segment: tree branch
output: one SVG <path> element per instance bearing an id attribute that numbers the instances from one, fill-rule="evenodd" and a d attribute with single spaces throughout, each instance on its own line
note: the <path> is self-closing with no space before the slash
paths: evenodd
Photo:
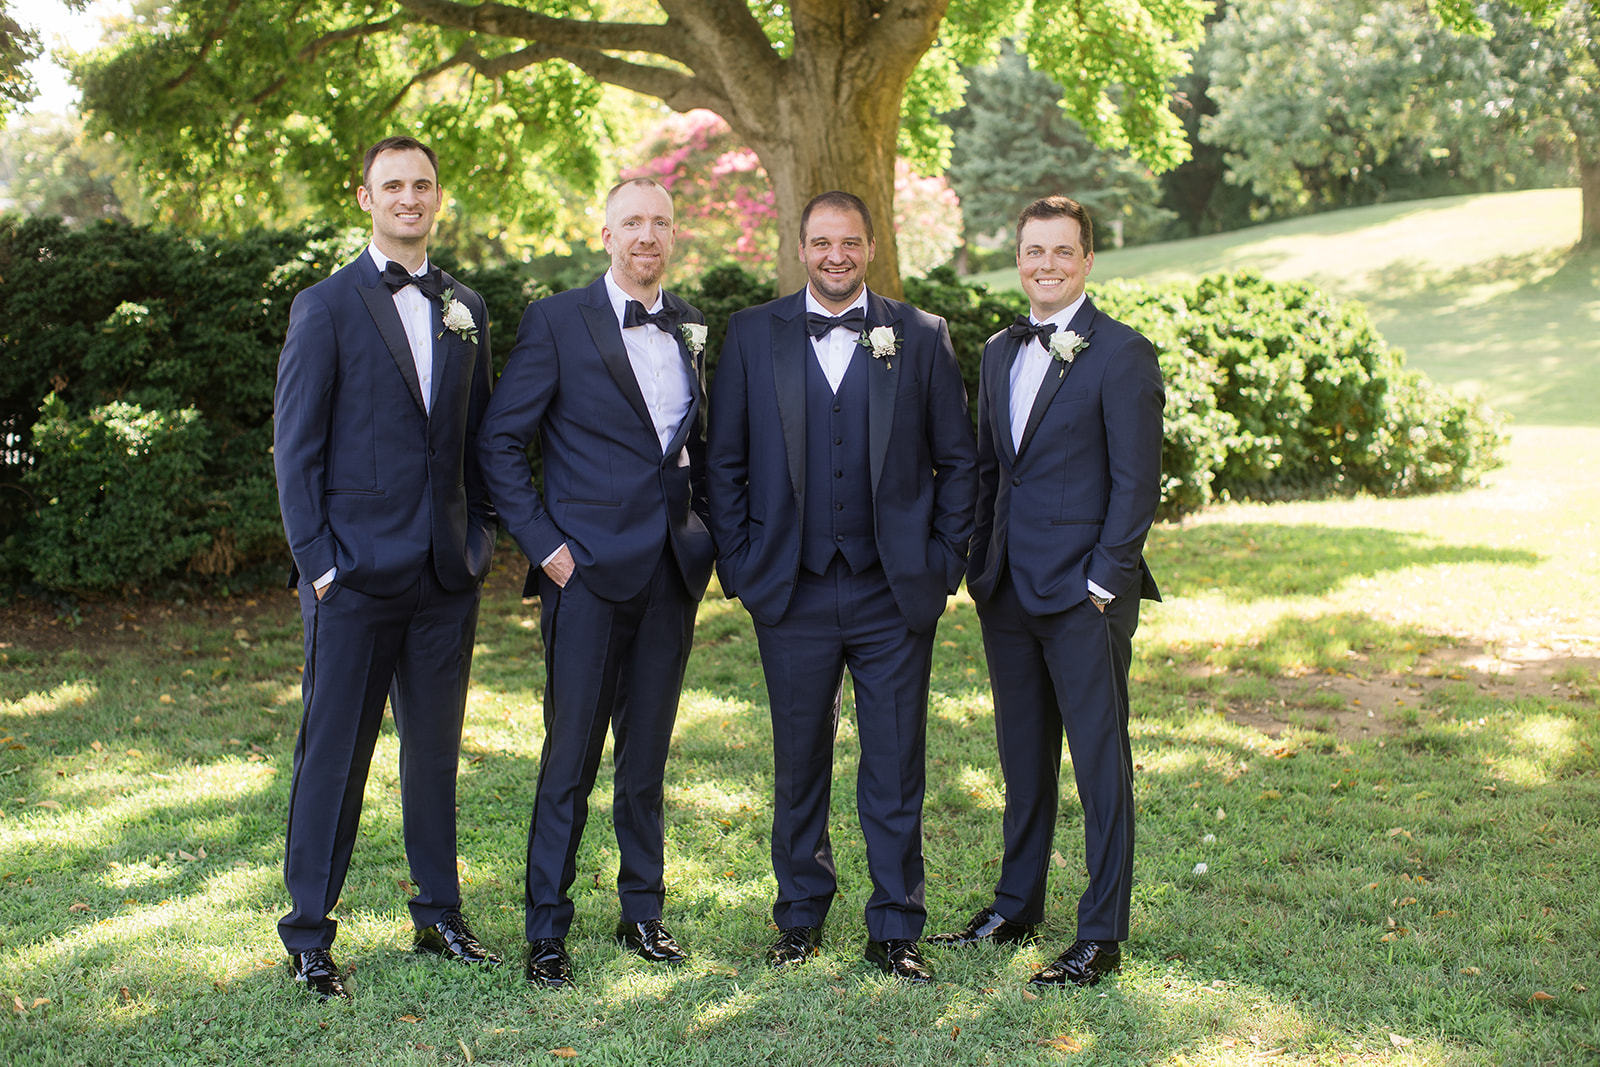
<path id="1" fill-rule="evenodd" d="M 475 33 L 525 40 L 550 47 L 610 51 L 643 52 L 686 63 L 690 58 L 685 35 L 670 23 L 628 23 L 581 20 L 548 16 L 492 1 L 476 5 L 458 3 L 453 0 L 395 0 L 400 6 L 420 18 L 439 26 Z"/>
<path id="2" fill-rule="evenodd" d="M 242 0 L 231 0 L 221 19 L 206 35 L 197 54 L 192 62 L 183 72 L 167 82 L 161 89 L 168 92 L 186 83 L 202 66 L 212 48 L 226 30 Z"/>

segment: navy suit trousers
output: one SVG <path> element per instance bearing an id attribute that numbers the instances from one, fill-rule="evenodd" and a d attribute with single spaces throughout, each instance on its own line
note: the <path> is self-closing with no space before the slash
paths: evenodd
<path id="1" fill-rule="evenodd" d="M 691 648 L 698 602 L 690 596 L 669 544 L 644 589 L 625 601 L 606 600 L 585 586 L 581 566 L 562 588 L 540 570 L 541 626 L 545 645 L 547 682 L 544 705 L 545 738 L 529 834 L 526 885 L 526 935 L 529 940 L 566 936 L 575 910 L 568 893 L 576 877 L 576 860 L 609 725 L 614 738 L 613 822 L 620 854 L 618 889 L 622 920 L 633 924 L 660 917 L 665 894 L 663 780 L 686 662 Z"/>
<path id="2" fill-rule="evenodd" d="M 1004 857 L 993 908 L 1012 922 L 1033 924 L 1042 921 L 1058 803 L 1062 735 L 1065 731 L 1083 813 L 1088 884 L 1078 903 L 1078 938 L 1122 942 L 1128 935 L 1134 850 L 1134 806 L 1129 728 L 1128 678 L 1132 637 L 1138 623 L 1139 597 L 1130 594 L 1116 597 L 1102 615 L 1088 599 L 1061 613 L 1031 616 L 1020 606 L 1008 567 L 990 599 L 978 605 L 994 698 L 998 747 L 1007 792 L 1003 822 Z"/>
<path id="3" fill-rule="evenodd" d="M 303 718 L 295 746 L 284 877 L 294 905 L 278 926 L 289 953 L 332 946 L 338 924 L 328 916 L 339 899 L 353 850 L 370 762 L 388 697 L 400 742 L 399 769 L 405 850 L 416 892 L 409 907 L 416 926 L 430 925 L 460 905 L 455 822 L 457 767 L 480 589 L 451 592 L 441 586 L 431 564 L 420 568 L 415 582 L 396 597 L 374 597 L 333 582 L 319 601 L 307 581 L 299 585 L 304 634 Z"/>
<path id="4" fill-rule="evenodd" d="M 843 673 L 847 666 L 852 676 L 861 756 L 857 780 L 857 802 L 873 890 L 864 911 L 871 939 L 919 938 L 926 918 L 922 825 L 925 773 L 926 714 L 934 630 L 911 632 L 879 565 L 855 575 L 838 555 L 823 575 L 801 569 L 789 608 L 776 626 L 756 625 L 774 729 L 775 783 L 772 854 L 779 894 L 772 914 L 778 927 L 822 926 L 838 886 L 828 830 L 834 744 L 841 707 Z"/>

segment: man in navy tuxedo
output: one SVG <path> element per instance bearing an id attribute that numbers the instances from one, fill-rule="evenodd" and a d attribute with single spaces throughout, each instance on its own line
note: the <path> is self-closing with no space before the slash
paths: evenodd
<path id="1" fill-rule="evenodd" d="M 982 624 L 995 708 L 999 753 L 1006 786 L 1003 863 L 993 905 L 980 910 L 963 930 L 929 939 L 951 946 L 1027 941 L 1042 918 L 1057 807 L 1062 734 L 1066 734 L 1084 817 L 1088 885 L 1078 902 L 1076 942 L 1030 980 L 1034 985 L 1091 985 L 1120 966 L 1120 942 L 1128 937 L 1134 839 L 1128 676 L 1140 599 L 1160 599 L 1141 552 L 1160 500 L 1164 392 L 1156 353 L 1144 335 L 1098 311 L 1083 291 L 1094 257 L 1090 217 L 1077 202 L 1056 195 L 1025 207 L 1017 225 L 1017 264 L 1031 312 L 987 342 L 980 372 L 978 502 L 967 582 Z"/>
<path id="2" fill-rule="evenodd" d="M 528 309 L 483 425 L 481 451 L 483 470 L 503 522 L 533 564 L 526 593 L 539 595 L 546 662 L 545 737 L 529 835 L 526 888 L 527 980 L 553 988 L 573 981 L 565 939 L 575 911 L 569 892 L 608 724 L 615 738 L 613 822 L 620 852 L 618 941 L 649 961 L 676 963 L 685 955 L 661 921 L 665 894 L 663 777 L 699 600 L 709 582 L 715 551 L 705 520 L 703 318 L 660 284 L 674 244 L 673 204 L 666 190 L 649 178 L 622 181 L 608 194 L 602 238 L 613 263 L 595 283 L 535 302 Z M 536 438 L 541 442 L 543 494 L 533 484 L 524 450 Z"/>
<path id="3" fill-rule="evenodd" d="M 471 963 L 499 963 L 479 945 L 460 913 L 455 811 L 458 756 L 481 583 L 491 561 L 496 520 L 478 469 L 475 437 L 490 395 L 491 367 L 485 306 L 479 295 L 428 265 L 427 241 L 442 200 L 434 151 L 408 136 L 381 140 L 366 153 L 357 201 L 372 218 L 372 243 L 353 262 L 296 296 L 281 357 L 275 397 L 274 458 L 282 519 L 293 559 L 304 627 L 303 716 L 295 747 L 284 873 L 294 909 L 278 923 L 295 978 L 323 999 L 348 995 L 329 952 L 338 924 L 328 916 L 339 898 L 355 840 L 368 769 L 388 696 L 400 741 L 400 776 L 405 848 L 416 893 L 410 903 L 416 949 Z"/>
<path id="4" fill-rule="evenodd" d="M 858 197 L 831 191 L 812 199 L 801 216 L 800 251 L 810 283 L 799 292 L 732 315 L 714 386 L 708 444 L 712 521 L 723 593 L 740 599 L 756 624 L 774 730 L 775 782 L 772 853 L 779 894 L 772 914 L 781 934 L 767 956 L 775 968 L 800 963 L 816 951 L 837 883 L 827 827 L 833 755 L 845 668 L 852 675 L 861 755 L 856 794 L 873 889 L 865 908 L 868 959 L 896 977 L 923 983 L 931 978 L 917 943 L 925 921 L 922 822 L 926 712 L 935 625 L 961 578 L 971 526 L 975 449 L 964 389 L 944 320 L 867 290 L 864 276 L 875 251 L 870 213 Z"/>

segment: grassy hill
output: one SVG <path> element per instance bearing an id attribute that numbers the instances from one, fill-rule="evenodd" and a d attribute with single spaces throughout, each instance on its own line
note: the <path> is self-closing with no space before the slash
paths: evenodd
<path id="1" fill-rule="evenodd" d="M 1097 253 L 1092 280 L 1101 283 L 1117 278 L 1160 281 L 1249 268 L 1275 279 L 1304 280 L 1342 298 L 1363 302 L 1387 340 L 1406 351 L 1409 363 L 1437 380 L 1482 398 L 1527 424 L 1600 426 L 1600 256 L 1575 256 L 1569 251 L 1578 238 L 1579 194 L 1574 188 L 1431 199 L 1348 210 L 1259 226 L 1231 233 Z M 1015 272 L 1005 269 L 975 277 L 995 288 L 1016 288 Z"/>

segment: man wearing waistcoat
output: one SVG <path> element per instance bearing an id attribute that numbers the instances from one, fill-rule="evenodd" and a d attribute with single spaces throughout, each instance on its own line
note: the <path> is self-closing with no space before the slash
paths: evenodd
<path id="1" fill-rule="evenodd" d="M 699 312 L 660 285 L 676 236 L 671 196 L 658 183 L 644 177 L 620 182 L 608 194 L 601 238 L 612 259 L 610 269 L 591 285 L 539 300 L 528 307 L 480 433 L 484 474 L 505 526 L 532 563 L 525 595 L 539 595 L 547 677 L 543 713 L 546 732 L 529 831 L 526 883 L 526 979 L 539 986 L 560 987 L 573 982 L 566 937 L 576 909 L 569 893 L 608 726 L 614 737 L 613 822 L 619 852 L 617 941 L 649 962 L 678 963 L 686 956 L 661 919 L 665 895 L 663 778 L 698 605 L 712 573 L 713 541 L 705 523 L 704 460 L 703 320 Z M 536 438 L 542 443 L 543 493 L 533 485 L 524 449 Z"/>
<path id="2" fill-rule="evenodd" d="M 304 627 L 303 719 L 295 745 L 286 842 L 285 879 L 294 907 L 278 924 L 294 978 L 323 1000 L 348 996 L 330 952 L 338 923 L 330 916 L 344 883 L 356 837 L 368 769 L 388 698 L 400 742 L 399 767 L 405 850 L 416 892 L 410 903 L 417 950 L 476 965 L 500 962 L 482 948 L 461 915 L 456 846 L 456 786 L 459 748 L 481 582 L 490 565 L 496 522 L 478 467 L 475 439 L 491 390 L 489 330 L 482 298 L 428 264 L 427 243 L 442 198 L 434 151 L 408 136 L 378 141 L 366 154 L 357 202 L 372 218 L 372 242 L 353 262 L 295 297 L 279 363 L 275 397 L 273 454 L 280 505 Z"/>
<path id="3" fill-rule="evenodd" d="M 926 712 L 935 626 L 962 574 L 971 527 L 975 450 L 965 393 L 944 320 L 865 289 L 865 273 L 875 251 L 870 212 L 858 197 L 831 191 L 812 199 L 801 216 L 800 251 L 810 282 L 802 291 L 732 315 L 713 389 L 708 437 L 709 487 L 721 589 L 748 609 L 757 630 L 774 731 L 775 779 L 772 854 L 779 894 L 772 913 L 780 934 L 766 957 L 775 968 L 800 963 L 816 952 L 837 881 L 827 827 L 833 751 L 846 668 L 852 676 L 861 755 L 856 794 L 873 889 L 865 908 L 868 959 L 891 975 L 918 983 L 932 979 L 917 944 L 925 921 L 922 822 Z"/>
<path id="4" fill-rule="evenodd" d="M 1073 200 L 1055 195 L 1025 207 L 1017 224 L 1017 265 L 1031 313 L 990 339 L 983 354 L 979 392 L 979 490 L 967 581 L 981 621 L 994 701 L 999 754 L 1006 786 L 1003 862 L 993 904 L 980 910 L 964 929 L 929 939 L 948 946 L 1027 941 L 1042 918 L 1057 810 L 1062 735 L 1065 731 L 1083 812 L 1088 884 L 1078 902 L 1076 941 L 1029 981 L 1036 986 L 1091 985 L 1120 967 L 1120 944 L 1128 935 L 1135 835 L 1127 676 L 1141 599 L 1160 599 L 1141 552 L 1160 501 L 1164 390 L 1156 354 L 1144 335 L 1098 311 L 1084 290 L 1093 259 L 1093 231 L 1087 212 Z"/>

